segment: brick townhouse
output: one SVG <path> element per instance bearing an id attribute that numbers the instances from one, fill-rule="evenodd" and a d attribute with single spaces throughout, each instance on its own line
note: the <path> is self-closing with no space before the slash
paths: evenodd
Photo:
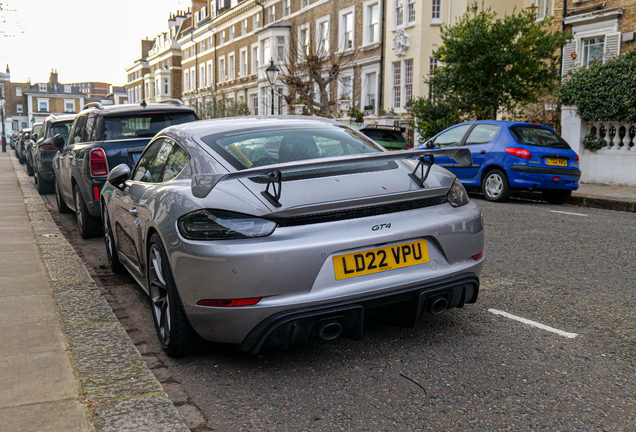
<path id="1" fill-rule="evenodd" d="M 146 39 L 141 41 L 141 57 L 125 69 L 127 74 L 127 83 L 128 99 L 129 103 L 139 103 L 146 98 L 147 93 L 146 93 L 144 81 L 144 76 L 149 73 L 149 65 L 147 59 L 148 54 L 154 44 L 154 40 Z"/>
<path id="2" fill-rule="evenodd" d="M 253 0 L 238 1 L 232 0 L 198 1 L 194 0 L 192 13 L 183 23 L 178 39 L 183 51 L 183 98 L 188 104 L 202 108 L 203 118 L 210 98 L 224 96 L 230 103 L 245 102 L 253 114 L 271 114 L 271 87 L 266 78 L 265 70 L 272 60 L 279 69 L 283 69 L 288 61 L 297 61 L 294 55 L 310 46 L 319 46 L 334 50 L 351 51 L 338 80 L 329 86 L 330 99 L 338 102 L 340 111 L 344 112 L 352 105 L 362 110 L 364 106 L 372 106 L 368 113 L 373 117 L 381 105 L 381 90 L 382 36 L 381 29 L 383 6 L 381 0 L 344 0 L 340 1 L 322 0 L 284 0 L 265 1 L 261 4 Z M 289 93 L 279 78 L 275 86 L 274 110 L 276 114 L 289 113 L 284 96 Z M 298 45 L 291 49 L 291 43 Z"/>

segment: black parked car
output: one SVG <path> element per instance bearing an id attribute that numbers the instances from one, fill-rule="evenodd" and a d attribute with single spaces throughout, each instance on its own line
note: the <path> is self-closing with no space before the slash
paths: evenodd
<path id="1" fill-rule="evenodd" d="M 20 134 L 16 143 L 15 149 L 15 155 L 18 159 L 21 164 L 25 163 L 24 157 L 26 144 L 27 144 L 30 138 L 31 133 L 32 129 L 30 127 L 25 129 L 21 130 Z"/>
<path id="2" fill-rule="evenodd" d="M 100 192 L 111 167 L 124 163 L 132 170 L 142 152 L 153 137 L 164 128 L 174 125 L 199 120 L 194 111 L 179 101 L 172 100 L 166 103 L 151 104 L 104 106 L 98 103 L 90 103 L 77 115 L 66 143 L 61 136 L 55 136 L 51 142 L 59 150 L 53 159 L 54 185 L 59 213 L 76 212 L 79 231 L 83 239 L 99 236 L 102 230 L 101 221 Z"/>
<path id="3" fill-rule="evenodd" d="M 32 139 L 27 149 L 26 157 L 27 161 L 27 173 L 35 176 L 35 182 L 39 193 L 42 194 L 52 193 L 54 191 L 52 162 L 58 149 L 53 144 L 53 137 L 59 134 L 63 138 L 65 144 L 74 120 L 76 116 L 75 114 L 69 114 L 67 115 L 52 115 L 46 118 L 41 131 L 41 137 L 38 137 L 37 142 Z"/>

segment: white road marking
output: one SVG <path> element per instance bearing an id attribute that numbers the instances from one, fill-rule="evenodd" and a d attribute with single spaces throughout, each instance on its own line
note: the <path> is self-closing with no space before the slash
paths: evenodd
<path id="1" fill-rule="evenodd" d="M 488 309 L 488 311 L 494 314 L 503 316 L 529 325 L 534 326 L 547 331 L 555 333 L 568 338 L 575 338 L 579 334 L 566 332 L 555 328 L 544 325 L 535 321 L 530 320 L 513 315 L 506 312 L 501 311 L 493 309 Z"/>
<path id="2" fill-rule="evenodd" d="M 549 212 L 562 214 L 573 215 L 586 217 L 589 215 L 585 214 L 582 214 L 570 212 L 558 211 L 553 210 L 549 210 Z"/>

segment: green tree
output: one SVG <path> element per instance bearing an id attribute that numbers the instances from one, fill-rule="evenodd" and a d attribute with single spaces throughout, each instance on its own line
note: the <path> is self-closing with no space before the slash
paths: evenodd
<path id="1" fill-rule="evenodd" d="M 559 61 L 559 51 L 572 36 L 551 31 L 552 19 L 537 21 L 534 10 L 526 10 L 499 18 L 490 8 L 485 10 L 474 3 L 455 25 L 442 27 L 442 45 L 432 54 L 443 63 L 427 81 L 435 97 L 442 100 L 455 111 L 460 118 L 484 119 L 495 118 L 499 111 L 511 111 L 520 105 L 536 102 L 538 95 L 551 86 L 556 85 L 555 68 Z"/>
<path id="2" fill-rule="evenodd" d="M 419 144 L 422 144 L 435 135 L 440 132 L 456 123 L 458 119 L 456 117 L 453 110 L 447 105 L 443 103 L 436 103 L 429 99 L 421 97 L 417 97 L 408 101 L 405 108 L 413 115 L 415 119 L 412 126 L 419 133 Z"/>

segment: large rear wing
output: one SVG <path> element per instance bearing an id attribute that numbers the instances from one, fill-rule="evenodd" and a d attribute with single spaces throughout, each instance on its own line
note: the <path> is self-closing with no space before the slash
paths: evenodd
<path id="1" fill-rule="evenodd" d="M 434 163 L 435 157 L 446 156 L 450 157 L 462 166 L 472 166 L 472 157 L 469 149 L 463 148 L 451 148 L 447 149 L 427 149 L 358 154 L 285 163 L 241 170 L 224 174 L 209 174 L 195 175 L 192 180 L 192 192 L 195 197 L 205 198 L 218 183 L 225 181 L 258 177 L 267 176 L 267 187 L 260 193 L 275 207 L 281 207 L 279 200 L 281 195 L 282 177 L 285 173 L 379 162 L 401 160 L 408 160 L 417 161 L 415 168 L 409 175 L 416 184 L 423 188 L 431 167 Z"/>

